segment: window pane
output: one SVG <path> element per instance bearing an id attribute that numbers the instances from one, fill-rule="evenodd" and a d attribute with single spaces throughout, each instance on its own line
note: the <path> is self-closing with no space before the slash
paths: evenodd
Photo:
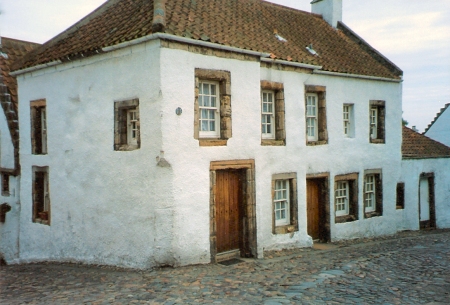
<path id="1" fill-rule="evenodd" d="M 208 96 L 204 96 L 203 99 L 203 106 L 208 107 L 210 106 L 210 97 Z"/>
<path id="2" fill-rule="evenodd" d="M 208 131 L 208 121 L 204 120 L 202 121 L 201 122 L 201 131 Z"/>
<path id="3" fill-rule="evenodd" d="M 212 96 L 211 99 L 211 107 L 216 107 L 216 97 Z"/>
<path id="4" fill-rule="evenodd" d="M 216 85 L 211 85 L 211 95 L 216 95 Z"/>
<path id="5" fill-rule="evenodd" d="M 208 95 L 209 95 L 209 84 L 203 84 L 203 94 Z"/>
<path id="6" fill-rule="evenodd" d="M 210 131 L 215 131 L 215 122 L 214 121 L 210 121 Z"/>

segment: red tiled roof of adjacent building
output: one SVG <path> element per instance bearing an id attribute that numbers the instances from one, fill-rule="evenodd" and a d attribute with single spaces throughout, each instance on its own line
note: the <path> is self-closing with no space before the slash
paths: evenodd
<path id="1" fill-rule="evenodd" d="M 396 79 L 401 79 L 402 71 L 365 42 L 343 24 L 339 23 L 338 30 L 332 27 L 318 15 L 259 0 L 166 0 L 166 25 L 162 32 L 168 34 L 264 53 L 270 53 L 278 59 L 320 66 L 326 71 Z M 132 40 L 152 34 L 153 8 L 153 0 L 109 0 L 95 11 L 64 32 L 48 42 L 27 56 L 25 60 L 13 68 L 18 70 L 59 60 L 63 62 L 103 52 L 103 48 Z M 314 56 L 305 48 L 311 44 L 319 56 Z M 275 37 L 275 32 L 288 41 L 284 43 Z"/>
<path id="2" fill-rule="evenodd" d="M 1 75 L 3 79 L 3 83 L 7 86 L 11 99 L 16 111 L 17 111 L 18 100 L 17 93 L 17 85 L 16 78 L 10 75 L 11 66 L 15 61 L 19 60 L 26 54 L 40 45 L 35 43 L 18 40 L 9 38 L 1 37 L 1 46 L 0 51 L 6 55 L 6 59 L 4 56 L 0 56 L 0 65 Z"/>
<path id="3" fill-rule="evenodd" d="M 403 131 L 402 152 L 403 159 L 416 159 L 439 158 L 450 158 L 450 147 L 443 144 L 427 137 L 406 127 L 403 127 Z"/>

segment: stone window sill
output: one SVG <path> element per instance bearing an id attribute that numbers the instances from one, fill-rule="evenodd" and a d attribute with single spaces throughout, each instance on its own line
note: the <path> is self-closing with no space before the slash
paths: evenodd
<path id="1" fill-rule="evenodd" d="M 385 140 L 383 139 L 370 139 L 370 143 L 375 144 L 385 144 Z"/>
<path id="2" fill-rule="evenodd" d="M 124 144 L 120 144 L 122 145 L 117 146 L 115 150 L 118 151 L 131 151 L 136 150 L 140 148 L 139 145 L 135 144 L 134 145 Z"/>
<path id="3" fill-rule="evenodd" d="M 322 140 L 318 141 L 309 141 L 307 142 L 307 146 L 311 146 L 324 145 L 328 144 L 326 140 Z"/>
<path id="4" fill-rule="evenodd" d="M 292 233 L 298 231 L 298 225 L 286 225 L 282 226 L 276 226 L 274 229 L 274 234 L 285 234 Z"/>
<path id="5" fill-rule="evenodd" d="M 261 145 L 264 146 L 284 146 L 286 145 L 285 140 L 266 139 L 262 139 L 261 141 Z"/>
<path id="6" fill-rule="evenodd" d="M 346 215 L 342 216 L 336 216 L 335 219 L 335 223 L 337 224 L 341 223 L 352 222 L 357 220 L 357 217 L 354 215 Z"/>
<path id="7" fill-rule="evenodd" d="M 379 212 L 375 211 L 376 212 L 368 212 L 364 214 L 366 219 L 367 218 L 379 217 L 383 215 Z"/>
<path id="8" fill-rule="evenodd" d="M 227 146 L 227 140 L 217 139 L 199 139 L 199 146 Z"/>

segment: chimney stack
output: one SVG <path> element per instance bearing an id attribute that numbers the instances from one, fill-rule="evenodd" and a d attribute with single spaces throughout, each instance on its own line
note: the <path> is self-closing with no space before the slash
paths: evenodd
<path id="1" fill-rule="evenodd" d="M 166 24 L 166 11 L 165 6 L 166 0 L 154 0 L 154 11 L 152 27 L 152 31 L 153 33 L 162 32 L 164 31 Z"/>
<path id="2" fill-rule="evenodd" d="M 313 0 L 311 3 L 312 13 L 322 15 L 323 19 L 332 26 L 336 28 L 339 21 L 342 21 L 342 0 Z"/>

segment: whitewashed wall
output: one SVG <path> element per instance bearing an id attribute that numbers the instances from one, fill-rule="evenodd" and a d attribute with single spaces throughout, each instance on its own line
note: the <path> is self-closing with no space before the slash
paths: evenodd
<path id="1" fill-rule="evenodd" d="M 177 213 L 175 220 L 175 245 L 180 263 L 209 262 L 209 211 L 210 189 L 209 170 L 210 162 L 220 160 L 255 159 L 258 254 L 262 256 L 263 250 L 311 245 L 311 239 L 306 233 L 306 174 L 330 172 L 330 200 L 334 203 L 334 175 L 360 172 L 360 213 L 358 222 L 334 225 L 334 217 L 331 217 L 331 234 L 333 240 L 395 233 L 395 196 L 396 184 L 400 176 L 401 114 L 401 84 L 296 73 L 261 68 L 259 63 L 206 56 L 170 49 L 162 49 L 161 54 L 163 102 L 163 141 L 166 158 L 172 165 L 174 176 L 174 203 Z M 193 138 L 194 105 L 194 68 L 226 70 L 231 72 L 232 136 L 226 147 L 199 147 L 198 141 Z M 271 178 L 274 173 L 298 172 L 299 231 L 292 236 L 272 234 Z M 260 146 L 260 79 L 284 83 L 286 110 L 286 147 Z M 310 147 L 305 146 L 305 126 L 304 87 L 306 84 L 327 86 L 327 112 L 329 145 Z M 384 216 L 370 219 L 362 219 L 362 182 L 364 169 L 382 168 L 383 174 Z M 386 144 L 369 144 L 369 100 L 386 100 Z M 355 103 L 356 137 L 352 139 L 344 138 L 342 123 L 342 103 Z M 175 114 L 177 106 L 184 110 L 180 117 Z M 330 210 L 334 216 L 334 207 Z"/>
<path id="2" fill-rule="evenodd" d="M 419 223 L 419 183 L 421 173 L 434 173 L 435 185 L 435 198 L 436 226 L 439 228 L 450 228 L 450 158 L 438 158 L 434 159 L 411 159 L 402 161 L 402 172 L 401 181 L 405 183 L 405 210 L 397 210 L 398 226 L 398 230 L 417 230 L 420 228 Z"/>
<path id="3" fill-rule="evenodd" d="M 19 77 L 20 117 L 30 118 L 29 101 L 43 98 L 47 99 L 48 127 L 48 156 L 31 155 L 30 122 L 24 119 L 20 121 L 22 178 L 21 201 L 20 261 L 52 260 L 107 264 L 143 268 L 162 264 L 179 265 L 209 262 L 210 191 L 209 168 L 211 160 L 255 159 L 257 231 L 259 257 L 268 249 L 310 246 L 312 241 L 306 233 L 306 174 L 330 172 L 330 202 L 334 202 L 334 175 L 360 172 L 359 221 L 334 225 L 334 216 L 331 217 L 331 235 L 333 240 L 396 233 L 395 188 L 400 177 L 401 113 L 401 84 L 260 69 L 260 63 L 213 57 L 160 47 L 157 41 L 46 69 Z M 226 70 L 231 72 L 232 113 L 233 134 L 226 147 L 200 147 L 194 136 L 194 68 Z M 284 83 L 286 110 L 286 147 L 260 146 L 260 79 Z M 273 173 L 298 172 L 299 231 L 292 235 L 272 235 L 272 215 L 271 180 Z M 308 148 L 305 143 L 304 85 L 321 85 L 327 87 L 327 112 L 329 144 Z M 141 125 L 141 149 L 129 152 L 113 151 L 114 123 L 114 102 L 139 97 Z M 51 203 L 51 226 L 32 223 L 32 165 L 49 167 Z M 364 169 L 382 168 L 383 174 L 384 216 L 364 220 L 362 213 L 362 182 Z M 386 100 L 386 144 L 369 144 L 369 100 Z M 353 139 L 344 138 L 342 124 L 342 103 L 355 103 L 356 135 Z M 156 157 L 163 156 L 172 166 L 164 169 L 157 166 Z M 184 109 L 181 117 L 175 114 L 176 107 Z M 334 204 L 330 213 L 334 215 Z"/>
<path id="4" fill-rule="evenodd" d="M 5 223 L 0 223 L 0 256 L 4 257 L 4 259 L 10 261 L 18 257 L 19 216 L 20 211 L 19 192 L 19 181 L 18 177 L 10 176 L 9 184 L 10 188 L 10 196 L 5 196 L 0 193 L 0 204 L 6 203 L 10 205 L 11 209 L 6 215 Z M 0 168 L 14 170 L 14 148 L 9 130 L 8 124 L 4 112 L 0 110 Z"/>
<path id="5" fill-rule="evenodd" d="M 425 134 L 427 136 L 431 138 L 448 146 L 450 146 L 450 107 L 449 105 L 446 109 L 439 117 Z"/>
<path id="6" fill-rule="evenodd" d="M 22 261 L 50 260 L 61 261 L 70 260 L 133 267 L 149 267 L 171 259 L 163 247 L 170 245 L 170 236 L 165 225 L 171 223 L 170 214 L 166 210 L 171 201 L 170 179 L 171 169 L 157 167 L 156 157 L 161 153 L 161 134 L 159 44 L 155 41 L 133 47 L 27 74 L 19 77 L 20 115 L 21 144 L 20 153 L 22 170 L 20 256 Z M 139 98 L 141 127 L 141 148 L 133 151 L 114 151 L 114 101 Z M 49 182 L 51 206 L 51 226 L 32 223 L 32 168 L 34 166 L 49 166 Z M 29 101 L 42 98 L 47 100 L 48 155 L 31 155 Z M 157 243 L 162 238 L 166 244 Z"/>

